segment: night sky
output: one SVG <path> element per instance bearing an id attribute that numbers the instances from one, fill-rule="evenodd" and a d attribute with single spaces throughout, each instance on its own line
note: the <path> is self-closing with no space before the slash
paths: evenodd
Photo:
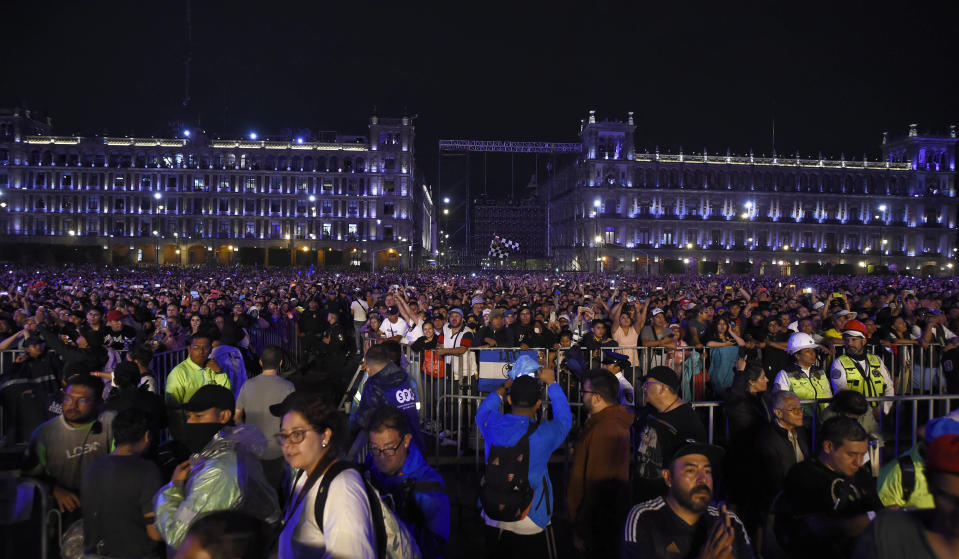
<path id="1" fill-rule="evenodd" d="M 919 122 L 921 130 L 942 132 L 959 120 L 956 69 L 957 21 L 948 3 L 812 2 L 709 2 L 551 3 L 371 2 L 253 2 L 193 0 L 191 104 L 184 109 L 184 57 L 188 49 L 185 0 L 52 2 L 6 1 L 0 104 L 22 103 L 51 112 L 58 133 L 169 135 L 171 121 L 196 120 L 214 136 L 235 136 L 254 129 L 264 134 L 294 127 L 362 134 L 375 106 L 379 115 L 416 114 L 418 159 L 430 182 L 436 179 L 436 139 L 453 138 L 576 141 L 579 120 L 593 107 L 601 117 L 624 118 L 627 110 L 635 111 L 638 148 L 693 151 L 771 153 L 774 119 L 777 152 L 877 157 L 882 130 L 903 134 L 909 122 Z"/>

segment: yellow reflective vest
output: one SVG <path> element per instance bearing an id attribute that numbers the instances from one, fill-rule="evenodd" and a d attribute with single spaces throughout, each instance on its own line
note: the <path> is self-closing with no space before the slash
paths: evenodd
<path id="1" fill-rule="evenodd" d="M 866 354 L 868 369 L 867 374 L 869 378 L 864 380 L 859 368 L 852 358 L 846 355 L 838 356 L 838 361 L 844 370 L 846 377 L 848 388 L 862 394 L 867 397 L 879 397 L 884 395 L 885 391 L 885 382 L 881 372 L 882 361 L 876 356 L 871 354 Z M 877 403 L 874 402 L 871 404 L 876 407 Z"/>
<path id="2" fill-rule="evenodd" d="M 794 363 L 784 369 L 789 382 L 790 390 L 801 400 L 809 399 L 832 398 L 832 391 L 830 382 L 828 376 L 819 370 L 811 368 L 809 376 L 806 376 L 798 365 Z M 827 404 L 820 404 L 820 409 L 825 409 Z M 808 404 L 803 407 L 808 408 Z"/>

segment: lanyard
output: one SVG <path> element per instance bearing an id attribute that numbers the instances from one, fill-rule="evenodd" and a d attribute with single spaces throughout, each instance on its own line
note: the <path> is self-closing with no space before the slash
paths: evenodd
<path id="1" fill-rule="evenodd" d="M 318 470 L 325 460 L 331 457 L 325 456 L 310 473 L 302 488 L 297 494 L 285 516 L 283 524 L 287 524 L 295 512 L 319 478 L 323 476 L 336 461 L 335 459 L 331 459 L 325 466 L 320 474 L 316 475 Z M 293 481 L 293 487 L 295 487 L 303 472 L 302 469 Z M 322 524 L 322 518 L 317 521 Z"/>

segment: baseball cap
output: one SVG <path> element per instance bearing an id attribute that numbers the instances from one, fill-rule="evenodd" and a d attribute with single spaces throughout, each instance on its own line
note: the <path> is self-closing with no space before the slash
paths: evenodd
<path id="1" fill-rule="evenodd" d="M 482 304 L 486 303 L 485 302 L 484 298 L 480 296 L 476 296 L 471 299 L 471 305 Z"/>
<path id="2" fill-rule="evenodd" d="M 511 316 L 512 316 L 516 313 L 512 310 L 507 310 L 504 312 L 504 316 L 508 317 Z"/>
<path id="3" fill-rule="evenodd" d="M 390 315 L 395 315 L 399 314 L 399 310 L 397 306 L 393 305 L 394 306 L 389 306 L 387 312 Z"/>
<path id="4" fill-rule="evenodd" d="M 697 454 L 706 456 L 714 468 L 721 467 L 725 452 L 721 447 L 714 445 L 699 442 L 692 439 L 687 439 L 685 444 L 679 447 L 673 455 L 671 459 L 670 464 L 684 456 Z"/>
<path id="5" fill-rule="evenodd" d="M 111 310 L 106 316 L 106 321 L 118 321 L 123 319 L 124 315 L 121 311 L 117 310 Z"/>
<path id="6" fill-rule="evenodd" d="M 657 366 L 650 369 L 647 374 L 642 380 L 644 383 L 648 381 L 655 381 L 660 382 L 670 387 L 673 391 L 678 392 L 680 384 L 680 379 L 676 373 L 671 368 L 664 366 Z"/>
<path id="7" fill-rule="evenodd" d="M 822 309 L 825 305 L 826 304 L 821 301 L 816 301 L 818 302 L 814 303 L 813 308 L 814 310 L 818 310 Z"/>
<path id="8" fill-rule="evenodd" d="M 236 406 L 235 399 L 231 390 L 222 386 L 210 384 L 202 387 L 194 393 L 190 400 L 182 405 L 183 410 L 193 412 L 199 412 L 214 408 L 221 410 L 228 410 L 233 411 Z"/>
<path id="9" fill-rule="evenodd" d="M 456 307 L 449 310 L 449 314 L 459 314 L 462 318 L 464 315 L 463 311 L 460 308 Z"/>
<path id="10" fill-rule="evenodd" d="M 530 376 L 519 376 L 513 382 L 510 388 L 509 392 L 512 405 L 522 407 L 532 407 L 541 397 L 540 383 L 537 378 Z"/>
<path id="11" fill-rule="evenodd" d="M 629 362 L 629 357 L 623 354 L 609 350 L 603 350 L 603 355 L 602 364 L 608 364 L 626 361 Z"/>
<path id="12" fill-rule="evenodd" d="M 843 309 L 837 313 L 837 316 L 848 317 L 849 319 L 853 319 L 856 318 L 857 314 L 856 312 L 848 311 L 850 310 Z"/>
<path id="13" fill-rule="evenodd" d="M 309 392 L 299 391 L 295 391 L 288 394 L 281 403 L 269 405 L 269 410 L 271 415 L 282 418 L 287 412 L 300 406 L 305 403 L 312 401 L 320 397 L 318 394 Z"/>
<path id="14" fill-rule="evenodd" d="M 927 471 L 942 472 L 959 475 L 959 434 L 950 434 L 937 437 L 929 443 L 926 451 L 925 458 Z"/>
<path id="15" fill-rule="evenodd" d="M 504 313 L 503 309 L 498 308 L 493 310 L 490 314 L 490 319 L 496 318 L 500 318 L 504 317 Z"/>
<path id="16" fill-rule="evenodd" d="M 656 316 L 660 314 L 663 314 L 664 311 L 660 308 L 654 308 L 651 313 L 651 316 Z"/>

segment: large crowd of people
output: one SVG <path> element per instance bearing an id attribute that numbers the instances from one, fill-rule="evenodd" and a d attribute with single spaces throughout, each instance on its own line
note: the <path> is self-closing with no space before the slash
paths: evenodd
<path id="1" fill-rule="evenodd" d="M 942 400 L 923 402 L 930 418 L 898 457 L 885 444 L 893 424 L 906 420 L 892 397 L 905 394 L 959 394 L 959 282 L 952 278 L 884 277 L 644 276 L 555 273 L 317 272 L 298 269 L 53 267 L 0 267 L 0 392 L 4 445 L 26 447 L 21 470 L 41 482 L 65 529 L 56 547 L 98 557 L 508 557 L 887 557 L 896 549 L 923 557 L 959 557 L 959 419 Z M 483 478 L 464 494 L 428 451 L 450 444 L 480 444 Z M 536 358 L 523 353 L 495 389 L 481 390 L 475 350 L 494 348 L 537 349 Z M 443 398 L 461 397 L 473 421 L 451 430 L 451 414 L 436 409 Z M 451 525 L 451 497 L 465 510 L 458 522 L 476 522 L 479 543 L 465 541 L 473 531 Z M 712 428 L 693 404 L 716 400 L 724 428 Z M 567 457 L 569 469 L 550 469 L 557 456 Z M 340 404 L 353 401 L 348 418 Z"/>

